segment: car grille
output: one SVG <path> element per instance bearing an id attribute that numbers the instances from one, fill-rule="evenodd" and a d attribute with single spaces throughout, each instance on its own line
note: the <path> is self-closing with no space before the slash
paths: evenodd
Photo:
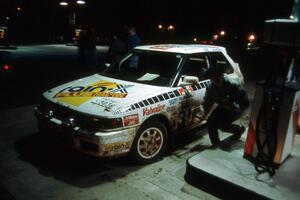
<path id="1" fill-rule="evenodd" d="M 76 111 L 58 104 L 52 102 L 43 97 L 40 103 L 40 111 L 45 114 L 47 114 L 51 111 L 52 111 L 51 116 L 52 117 L 56 118 L 62 121 L 69 121 L 70 117 L 74 119 L 74 126 L 79 126 L 82 128 L 90 130 L 96 130 L 101 126 L 101 122 L 95 123 L 92 119 L 93 116 L 83 113 Z"/>

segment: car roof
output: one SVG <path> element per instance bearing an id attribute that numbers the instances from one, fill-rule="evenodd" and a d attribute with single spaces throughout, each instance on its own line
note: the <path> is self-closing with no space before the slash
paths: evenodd
<path id="1" fill-rule="evenodd" d="M 220 46 L 207 45 L 203 45 L 185 44 L 157 44 L 153 45 L 149 45 L 139 46 L 135 47 L 135 49 L 140 50 L 144 50 L 157 51 L 166 52 L 179 53 L 188 54 L 206 52 L 217 51 L 221 51 L 225 53 L 226 53 L 226 49 L 225 48 Z"/>

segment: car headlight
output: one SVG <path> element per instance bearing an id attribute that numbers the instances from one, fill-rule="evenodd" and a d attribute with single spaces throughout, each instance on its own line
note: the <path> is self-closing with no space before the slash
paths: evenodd
<path id="1" fill-rule="evenodd" d="M 113 129 L 123 127 L 122 118 L 101 118 L 93 117 L 92 120 L 94 125 L 100 129 Z"/>

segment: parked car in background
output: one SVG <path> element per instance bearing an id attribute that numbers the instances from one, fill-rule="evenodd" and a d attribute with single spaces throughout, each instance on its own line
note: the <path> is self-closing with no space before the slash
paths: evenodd
<path id="1" fill-rule="evenodd" d="M 7 51 L 0 51 L 0 83 L 2 83 L 2 81 L 5 81 L 10 79 L 15 75 L 14 72 L 15 71 L 12 65 L 9 61 L 7 61 L 6 57 L 11 53 Z"/>
<path id="2" fill-rule="evenodd" d="M 232 77 L 242 84 L 244 80 L 238 64 L 231 59 L 223 47 L 204 45 L 188 45 L 165 44 L 157 45 L 139 46 L 109 66 L 102 72 L 58 86 L 43 93 L 40 105 L 36 106 L 35 111 L 41 132 L 52 132 L 48 130 L 63 131 L 61 134 L 69 133 L 75 147 L 82 152 L 99 157 L 107 157 L 125 155 L 129 155 L 136 161 L 143 164 L 153 162 L 162 157 L 169 139 L 175 134 L 184 132 L 200 125 L 193 123 L 193 116 L 199 112 L 206 88 L 210 81 L 205 77 L 205 72 L 211 65 L 219 65 L 223 67 L 227 75 Z"/>

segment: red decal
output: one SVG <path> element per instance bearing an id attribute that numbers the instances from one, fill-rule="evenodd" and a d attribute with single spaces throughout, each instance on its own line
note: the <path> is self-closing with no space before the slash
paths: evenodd
<path id="1" fill-rule="evenodd" d="M 132 115 L 124 116 L 124 126 L 130 126 L 134 125 L 139 124 L 139 118 L 138 114 L 134 114 Z"/>
<path id="2" fill-rule="evenodd" d="M 180 88 L 178 91 L 180 95 L 185 95 L 185 92 L 183 88 Z"/>
<path id="3" fill-rule="evenodd" d="M 189 92 L 192 92 L 193 90 L 192 86 L 188 86 L 187 88 Z"/>

